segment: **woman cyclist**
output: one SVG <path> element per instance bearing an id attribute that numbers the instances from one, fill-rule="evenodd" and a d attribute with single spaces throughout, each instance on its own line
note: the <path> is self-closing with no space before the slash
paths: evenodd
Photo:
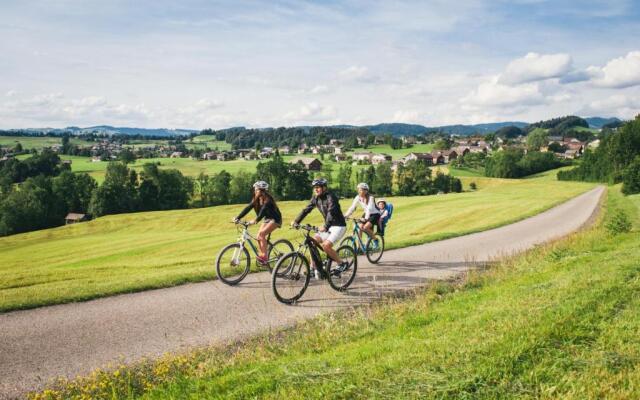
<path id="1" fill-rule="evenodd" d="M 258 181 L 253 184 L 254 193 L 251 201 L 233 221 L 236 223 L 252 209 L 256 212 L 257 216 L 254 220 L 250 221 L 250 224 L 255 224 L 259 222 L 264 218 L 264 221 L 258 232 L 257 236 L 259 251 L 257 258 L 258 262 L 265 265 L 268 261 L 267 256 L 267 239 L 270 233 L 282 226 L 282 218 L 281 213 L 273 197 L 268 191 L 269 186 L 267 182 L 263 181 Z"/>
<path id="2" fill-rule="evenodd" d="M 356 209 L 359 204 L 365 211 L 364 218 L 359 223 L 361 230 L 367 233 L 370 237 L 374 237 L 373 226 L 377 226 L 380 216 L 380 212 L 375 203 L 375 199 L 369 192 L 369 187 L 367 183 L 359 183 L 357 186 L 358 193 L 355 197 L 351 206 L 347 211 L 344 218 L 348 218 Z"/>

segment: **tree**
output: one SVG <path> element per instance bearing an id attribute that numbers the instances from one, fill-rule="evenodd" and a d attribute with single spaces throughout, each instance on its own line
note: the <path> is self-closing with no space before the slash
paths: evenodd
<path id="1" fill-rule="evenodd" d="M 300 162 L 295 164 L 290 164 L 289 166 L 284 193 L 284 199 L 301 200 L 309 197 L 310 187 L 310 180 L 308 172 Z"/>
<path id="2" fill-rule="evenodd" d="M 548 135 L 546 131 L 542 129 L 536 129 L 527 136 L 527 145 L 530 151 L 538 151 L 542 147 L 546 146 L 548 143 Z"/>
<path id="3" fill-rule="evenodd" d="M 564 153 L 567 149 L 567 147 L 557 142 L 553 142 L 548 145 L 548 149 L 550 152 L 557 153 Z"/>
<path id="4" fill-rule="evenodd" d="M 392 137 L 390 144 L 390 147 L 393 149 L 401 149 L 403 145 L 402 140 L 396 137 Z"/>
<path id="5" fill-rule="evenodd" d="M 97 183 L 92 177 L 85 173 L 77 174 L 68 171 L 64 171 L 58 176 L 53 178 L 52 187 L 54 193 L 65 205 L 65 214 L 69 212 L 87 213 L 92 194 L 97 187 Z"/>
<path id="6" fill-rule="evenodd" d="M 136 159 L 135 155 L 130 149 L 126 148 L 122 150 L 118 156 L 118 160 L 124 163 L 125 164 L 134 163 Z"/>
<path id="7" fill-rule="evenodd" d="M 138 205 L 137 180 L 137 175 L 134 170 L 129 170 L 126 165 L 120 162 L 110 162 L 107 167 L 105 181 L 93 193 L 89 209 L 91 214 L 98 216 L 121 213 L 132 212 L 136 210 Z"/>
<path id="8" fill-rule="evenodd" d="M 208 202 L 206 206 L 215 205 L 220 205 L 229 204 L 230 195 L 229 188 L 232 178 L 232 177 L 226 170 L 222 170 L 220 173 L 216 174 L 208 180 L 206 187 L 203 189 Z"/>
<path id="9" fill-rule="evenodd" d="M 253 186 L 254 180 L 253 175 L 241 170 L 233 176 L 231 182 L 229 190 L 229 199 L 230 203 L 247 203 L 251 200 L 253 191 L 252 184 Z"/>
<path id="10" fill-rule="evenodd" d="M 522 157 L 522 151 L 515 149 L 507 149 L 503 151 L 496 152 L 486 159 L 485 166 L 485 175 L 490 177 L 509 178 L 515 178 L 523 176 L 517 163 Z"/>
<path id="11" fill-rule="evenodd" d="M 640 156 L 636 156 L 634 160 L 626 169 L 624 173 L 623 179 L 622 192 L 626 195 L 640 193 Z"/>
<path id="12" fill-rule="evenodd" d="M 515 126 L 508 126 L 501 128 L 494 133 L 498 137 L 510 139 L 515 138 L 524 134 L 522 130 L 519 128 Z"/>
<path id="13" fill-rule="evenodd" d="M 372 193 L 376 191 L 375 187 L 374 182 L 376 176 L 376 172 L 374 167 L 375 166 L 371 165 L 362 169 L 358 174 L 358 181 L 366 183 L 369 185 L 369 191 Z"/>
<path id="14" fill-rule="evenodd" d="M 349 196 L 353 195 L 354 191 L 353 186 L 351 181 L 352 171 L 352 166 L 348 163 L 342 163 L 339 168 L 338 175 L 338 190 L 341 196 L 349 197 Z"/>
<path id="15" fill-rule="evenodd" d="M 386 196 L 391 195 L 392 191 L 393 183 L 393 174 L 391 168 L 391 164 L 387 162 L 378 165 L 375 172 L 374 186 L 376 191 L 376 194 L 380 196 Z"/>

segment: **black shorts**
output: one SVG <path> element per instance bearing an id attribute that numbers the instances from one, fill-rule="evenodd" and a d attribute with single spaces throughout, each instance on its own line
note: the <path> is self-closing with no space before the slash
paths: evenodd
<path id="1" fill-rule="evenodd" d="M 377 225 L 380 218 L 380 214 L 378 213 L 374 214 L 371 214 L 367 221 L 370 222 L 371 222 L 371 224 L 375 226 Z"/>

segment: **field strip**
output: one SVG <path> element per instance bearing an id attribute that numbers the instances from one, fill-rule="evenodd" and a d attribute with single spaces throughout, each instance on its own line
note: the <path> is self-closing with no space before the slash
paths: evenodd
<path id="1" fill-rule="evenodd" d="M 384 255 L 382 263 L 373 266 L 361 256 L 357 280 L 345 295 L 332 291 L 326 283 L 314 281 L 300 303 L 292 308 L 276 302 L 271 292 L 269 275 L 265 273 L 252 274 L 238 287 L 228 287 L 218 281 L 214 281 L 110 297 L 96 300 L 0 314 L 0 398 L 17 396 L 26 391 L 39 388 L 57 376 L 73 377 L 112 363 L 129 362 L 191 347 L 234 340 L 275 328 L 279 328 L 322 313 L 368 303 L 388 293 L 415 288 L 435 279 L 446 279 L 502 256 L 530 248 L 538 244 L 564 236 L 578 229 L 590 220 L 596 211 L 605 188 L 597 187 L 543 213 L 508 226 L 443 241 L 390 251 Z"/>

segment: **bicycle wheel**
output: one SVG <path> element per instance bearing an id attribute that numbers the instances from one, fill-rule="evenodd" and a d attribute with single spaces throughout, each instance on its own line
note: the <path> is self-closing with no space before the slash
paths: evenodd
<path id="1" fill-rule="evenodd" d="M 343 261 L 343 265 L 339 265 L 331 259 L 327 267 L 328 271 L 328 280 L 330 285 L 334 290 L 343 291 L 349 287 L 355 278 L 357 269 L 357 257 L 355 251 L 351 246 L 346 245 L 338 248 L 337 252 L 339 256 Z"/>
<path id="2" fill-rule="evenodd" d="M 216 260 L 216 272 L 219 279 L 226 284 L 233 286 L 237 284 L 244 279 L 250 270 L 250 257 L 246 248 L 241 247 L 239 243 L 233 243 L 222 249 Z"/>
<path id="3" fill-rule="evenodd" d="M 272 290 L 277 300 L 285 304 L 292 304 L 302 297 L 309 284 L 310 278 L 310 269 L 308 261 L 304 255 L 298 252 L 290 252 L 282 257 L 277 263 L 272 273 Z"/>
<path id="4" fill-rule="evenodd" d="M 355 248 L 355 245 L 356 241 L 354 236 L 347 236 L 340 241 L 339 246 L 340 247 L 346 245 L 350 246 L 354 248 Z"/>
<path id="5" fill-rule="evenodd" d="M 288 253 L 293 252 L 294 248 L 290 241 L 284 239 L 280 239 L 273 243 L 274 244 L 269 243 L 269 247 L 267 256 L 268 260 L 267 266 L 270 272 L 272 272 L 279 259 Z"/>
<path id="6" fill-rule="evenodd" d="M 383 255 L 385 246 L 384 237 L 377 233 L 368 239 L 366 246 L 366 256 L 370 263 L 376 264 Z"/>

